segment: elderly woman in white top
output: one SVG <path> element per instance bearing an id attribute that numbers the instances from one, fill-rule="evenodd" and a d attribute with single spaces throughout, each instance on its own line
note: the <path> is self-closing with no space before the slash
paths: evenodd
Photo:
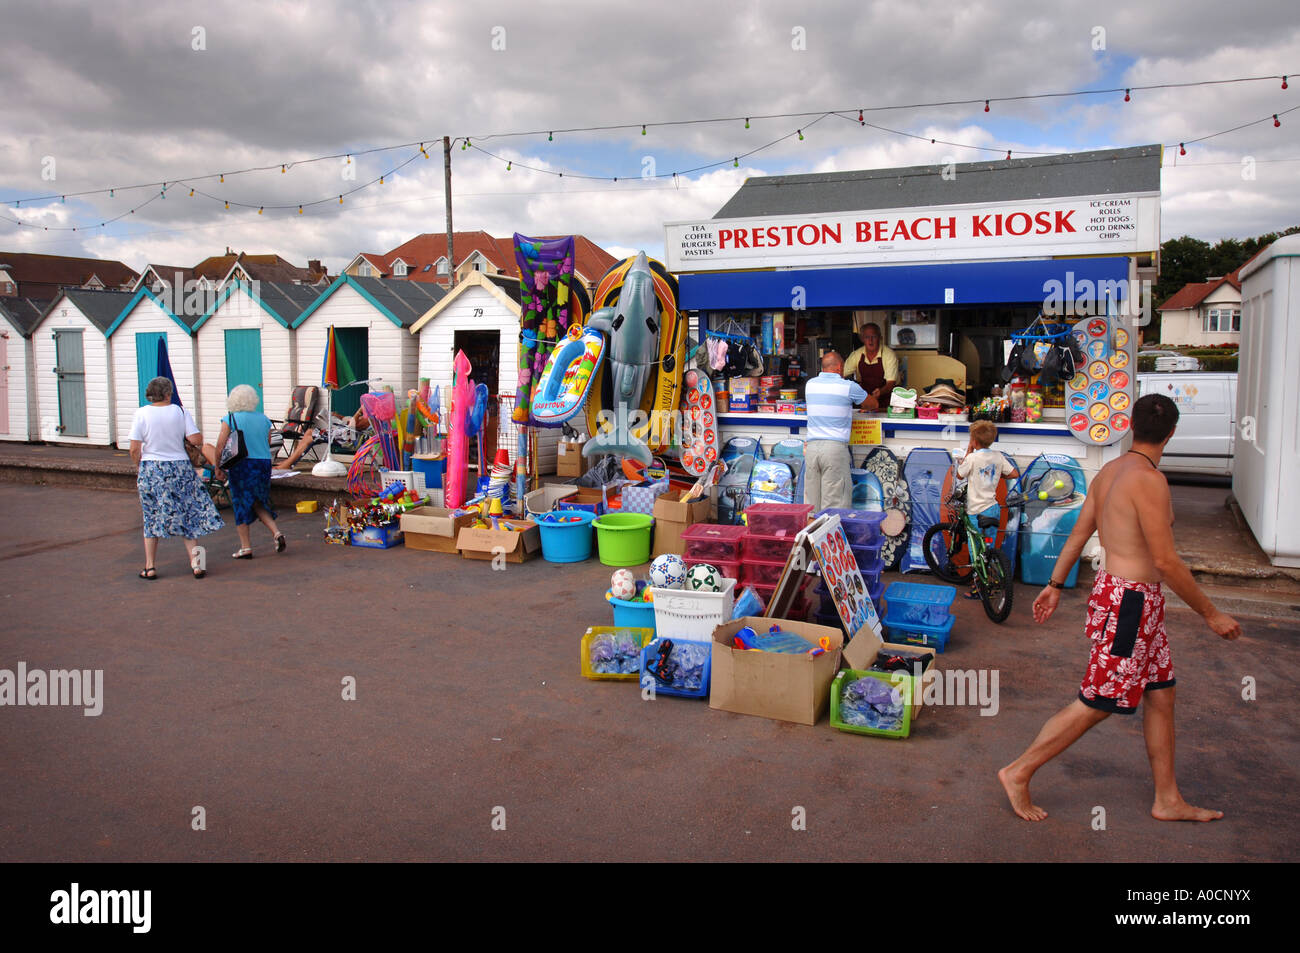
<path id="1" fill-rule="evenodd" d="M 194 577 L 201 578 L 205 575 L 196 545 L 196 537 L 220 530 L 225 525 L 199 480 L 185 450 L 185 442 L 197 447 L 203 443 L 192 414 L 171 402 L 172 384 L 166 377 L 155 377 L 146 387 L 147 404 L 137 410 L 129 433 L 131 458 L 138 466 L 138 486 L 143 514 L 143 529 L 146 564 L 138 577 L 148 580 L 157 579 L 155 561 L 159 539 L 165 536 L 180 536 L 184 539 Z"/>

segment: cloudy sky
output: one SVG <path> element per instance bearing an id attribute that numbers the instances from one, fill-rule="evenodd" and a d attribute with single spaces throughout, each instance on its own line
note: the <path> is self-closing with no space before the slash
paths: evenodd
<path id="1" fill-rule="evenodd" d="M 711 217 L 747 176 L 969 161 L 1003 155 L 1166 143 L 1161 226 L 1165 238 L 1247 236 L 1300 223 L 1300 110 L 1178 151 L 1175 145 L 1300 106 L 1300 23 L 1291 0 L 1138 3 L 944 2 L 646 2 L 337 2 L 222 3 L 50 2 L 9 6 L 0 37 L 0 249 L 119 258 L 138 270 L 147 262 L 186 266 L 226 249 L 279 253 L 299 265 L 318 257 L 335 273 L 360 251 L 382 252 L 419 233 L 444 231 L 442 135 L 458 138 L 452 155 L 456 229 L 484 229 L 496 235 L 583 233 L 616 254 L 663 251 L 663 222 Z M 1121 94 L 920 108 L 916 104 L 1101 88 L 1292 74 L 1287 91 L 1275 80 Z M 888 106 L 867 120 L 925 141 L 858 125 L 856 109 Z M 592 132 L 546 132 L 619 123 L 634 128 Z M 113 195 L 39 199 L 111 187 Z M 727 122 L 654 125 L 715 117 Z"/>

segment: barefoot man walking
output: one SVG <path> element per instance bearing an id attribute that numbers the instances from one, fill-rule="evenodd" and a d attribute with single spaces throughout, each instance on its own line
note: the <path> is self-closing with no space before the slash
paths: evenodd
<path id="1" fill-rule="evenodd" d="M 1223 812 L 1190 806 L 1179 793 L 1174 770 L 1174 720 L 1175 680 L 1165 628 L 1162 580 L 1204 619 L 1214 633 L 1231 641 L 1241 634 L 1240 624 L 1214 607 L 1175 551 L 1172 529 L 1173 510 L 1167 482 L 1156 466 L 1177 422 L 1178 410 L 1170 398 L 1152 394 L 1138 399 L 1132 411 L 1133 448 L 1103 467 L 1094 480 L 1074 529 L 1055 565 L 1050 582 L 1033 603 L 1035 621 L 1043 624 L 1057 608 L 1064 579 L 1095 530 L 1105 552 L 1106 569 L 1098 573 L 1089 601 L 1086 628 L 1092 652 L 1077 699 L 1048 720 L 1026 752 L 997 773 L 1018 817 L 1036 822 L 1047 817 L 1047 812 L 1031 802 L 1028 784 L 1035 771 L 1112 713 L 1133 714 L 1145 695 L 1143 730 L 1155 784 L 1152 817 L 1161 820 L 1211 821 L 1223 817 Z"/>

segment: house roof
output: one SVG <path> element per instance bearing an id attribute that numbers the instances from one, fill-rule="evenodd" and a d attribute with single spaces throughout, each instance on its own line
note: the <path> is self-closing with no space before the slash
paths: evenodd
<path id="1" fill-rule="evenodd" d="M 292 327 L 298 327 L 341 287 L 350 286 L 355 289 L 398 327 L 409 328 L 431 307 L 448 294 L 445 288 L 423 282 L 415 282 L 405 279 L 361 278 L 344 274 L 338 277 L 315 301 L 308 304 L 292 322 Z"/>
<path id="2" fill-rule="evenodd" d="M 428 267 L 447 256 L 446 234 L 424 233 L 383 254 L 362 253 L 357 256 L 370 263 L 381 277 L 391 275 L 393 264 L 400 258 L 409 268 L 406 280 L 426 283 L 448 282 L 448 275 L 439 275 L 436 268 Z M 514 254 L 513 237 L 498 238 L 481 231 L 454 232 L 453 241 L 457 268 L 477 252 L 504 274 L 517 276 L 518 272 Z M 575 239 L 575 270 L 589 281 L 597 281 L 618 260 L 585 236 L 577 235 Z M 563 236 L 537 236 L 542 239 L 548 240 Z"/>
<path id="3" fill-rule="evenodd" d="M 924 207 L 1041 198 L 1160 191 L 1161 145 L 1148 145 L 1121 149 L 958 164 L 950 170 L 956 175 L 940 175 L 946 169 L 942 165 L 749 178 L 716 215 L 717 219 L 790 214 L 813 214 L 877 209 Z"/>
<path id="4" fill-rule="evenodd" d="M 138 296 L 139 292 L 75 289 L 66 289 L 62 293 L 96 328 L 107 335 L 127 307 Z M 46 316 L 53 312 L 61 298 L 55 298 L 46 312 Z"/>
<path id="5" fill-rule="evenodd" d="M 176 275 L 180 273 L 180 282 L 183 284 L 194 279 L 194 268 L 165 265 L 150 263 L 146 267 L 137 280 L 135 287 L 139 286 L 151 271 L 160 279 L 174 286 L 177 280 Z"/>
<path id="6" fill-rule="evenodd" d="M 29 337 L 51 303 L 49 300 L 9 297 L 11 298 L 0 298 L 0 310 L 23 337 Z"/>
<path id="7" fill-rule="evenodd" d="M 214 282 L 220 282 L 226 278 L 238 263 L 250 279 L 262 282 L 304 282 L 315 283 L 321 274 L 294 265 L 276 254 L 263 254 L 251 255 L 241 252 L 210 257 L 197 264 L 192 270 L 194 279 L 208 278 Z"/>
<path id="8" fill-rule="evenodd" d="M 188 334 L 192 334 L 205 315 L 199 314 L 185 314 L 183 307 L 179 315 L 164 301 L 149 288 L 142 286 L 133 293 L 116 318 L 105 331 L 105 336 L 110 337 L 128 317 L 146 296 L 166 315 Z"/>
<path id="9" fill-rule="evenodd" d="M 1156 309 L 1157 311 L 1193 309 L 1199 305 L 1215 291 L 1226 284 L 1240 292 L 1241 286 L 1240 272 L 1266 249 L 1262 249 L 1227 275 L 1204 282 L 1186 284 Z"/>
<path id="10" fill-rule="evenodd" d="M 93 275 L 97 275 L 107 288 L 115 288 L 132 283 L 137 277 L 136 272 L 120 261 L 91 258 L 82 258 L 0 251 L 0 263 L 18 283 L 47 284 L 58 287 L 76 287 L 85 283 Z"/>

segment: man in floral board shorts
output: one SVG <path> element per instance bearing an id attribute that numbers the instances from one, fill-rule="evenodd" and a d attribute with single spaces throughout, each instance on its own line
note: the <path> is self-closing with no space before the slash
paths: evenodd
<path id="1" fill-rule="evenodd" d="M 1145 699 L 1143 730 L 1156 789 L 1151 814 L 1158 820 L 1212 821 L 1222 817 L 1223 812 L 1191 806 L 1181 797 L 1174 772 L 1174 672 L 1164 624 L 1163 580 L 1222 638 L 1233 641 L 1242 633 L 1238 622 L 1214 608 L 1174 549 L 1172 504 L 1167 482 L 1158 469 L 1159 459 L 1175 428 L 1179 411 L 1169 398 L 1153 394 L 1142 397 L 1132 406 L 1133 449 L 1103 467 L 1093 481 L 1077 522 L 1054 567 L 1050 582 L 1034 602 L 1034 620 L 1043 624 L 1057 608 L 1064 580 L 1095 530 L 1099 535 L 1107 568 L 1097 575 L 1088 604 L 1086 631 L 1092 651 L 1076 700 L 1049 719 L 1027 751 L 997 773 L 1017 816 L 1034 822 L 1047 818 L 1047 812 L 1031 802 L 1028 785 L 1035 771 L 1112 713 L 1132 714 Z"/>

